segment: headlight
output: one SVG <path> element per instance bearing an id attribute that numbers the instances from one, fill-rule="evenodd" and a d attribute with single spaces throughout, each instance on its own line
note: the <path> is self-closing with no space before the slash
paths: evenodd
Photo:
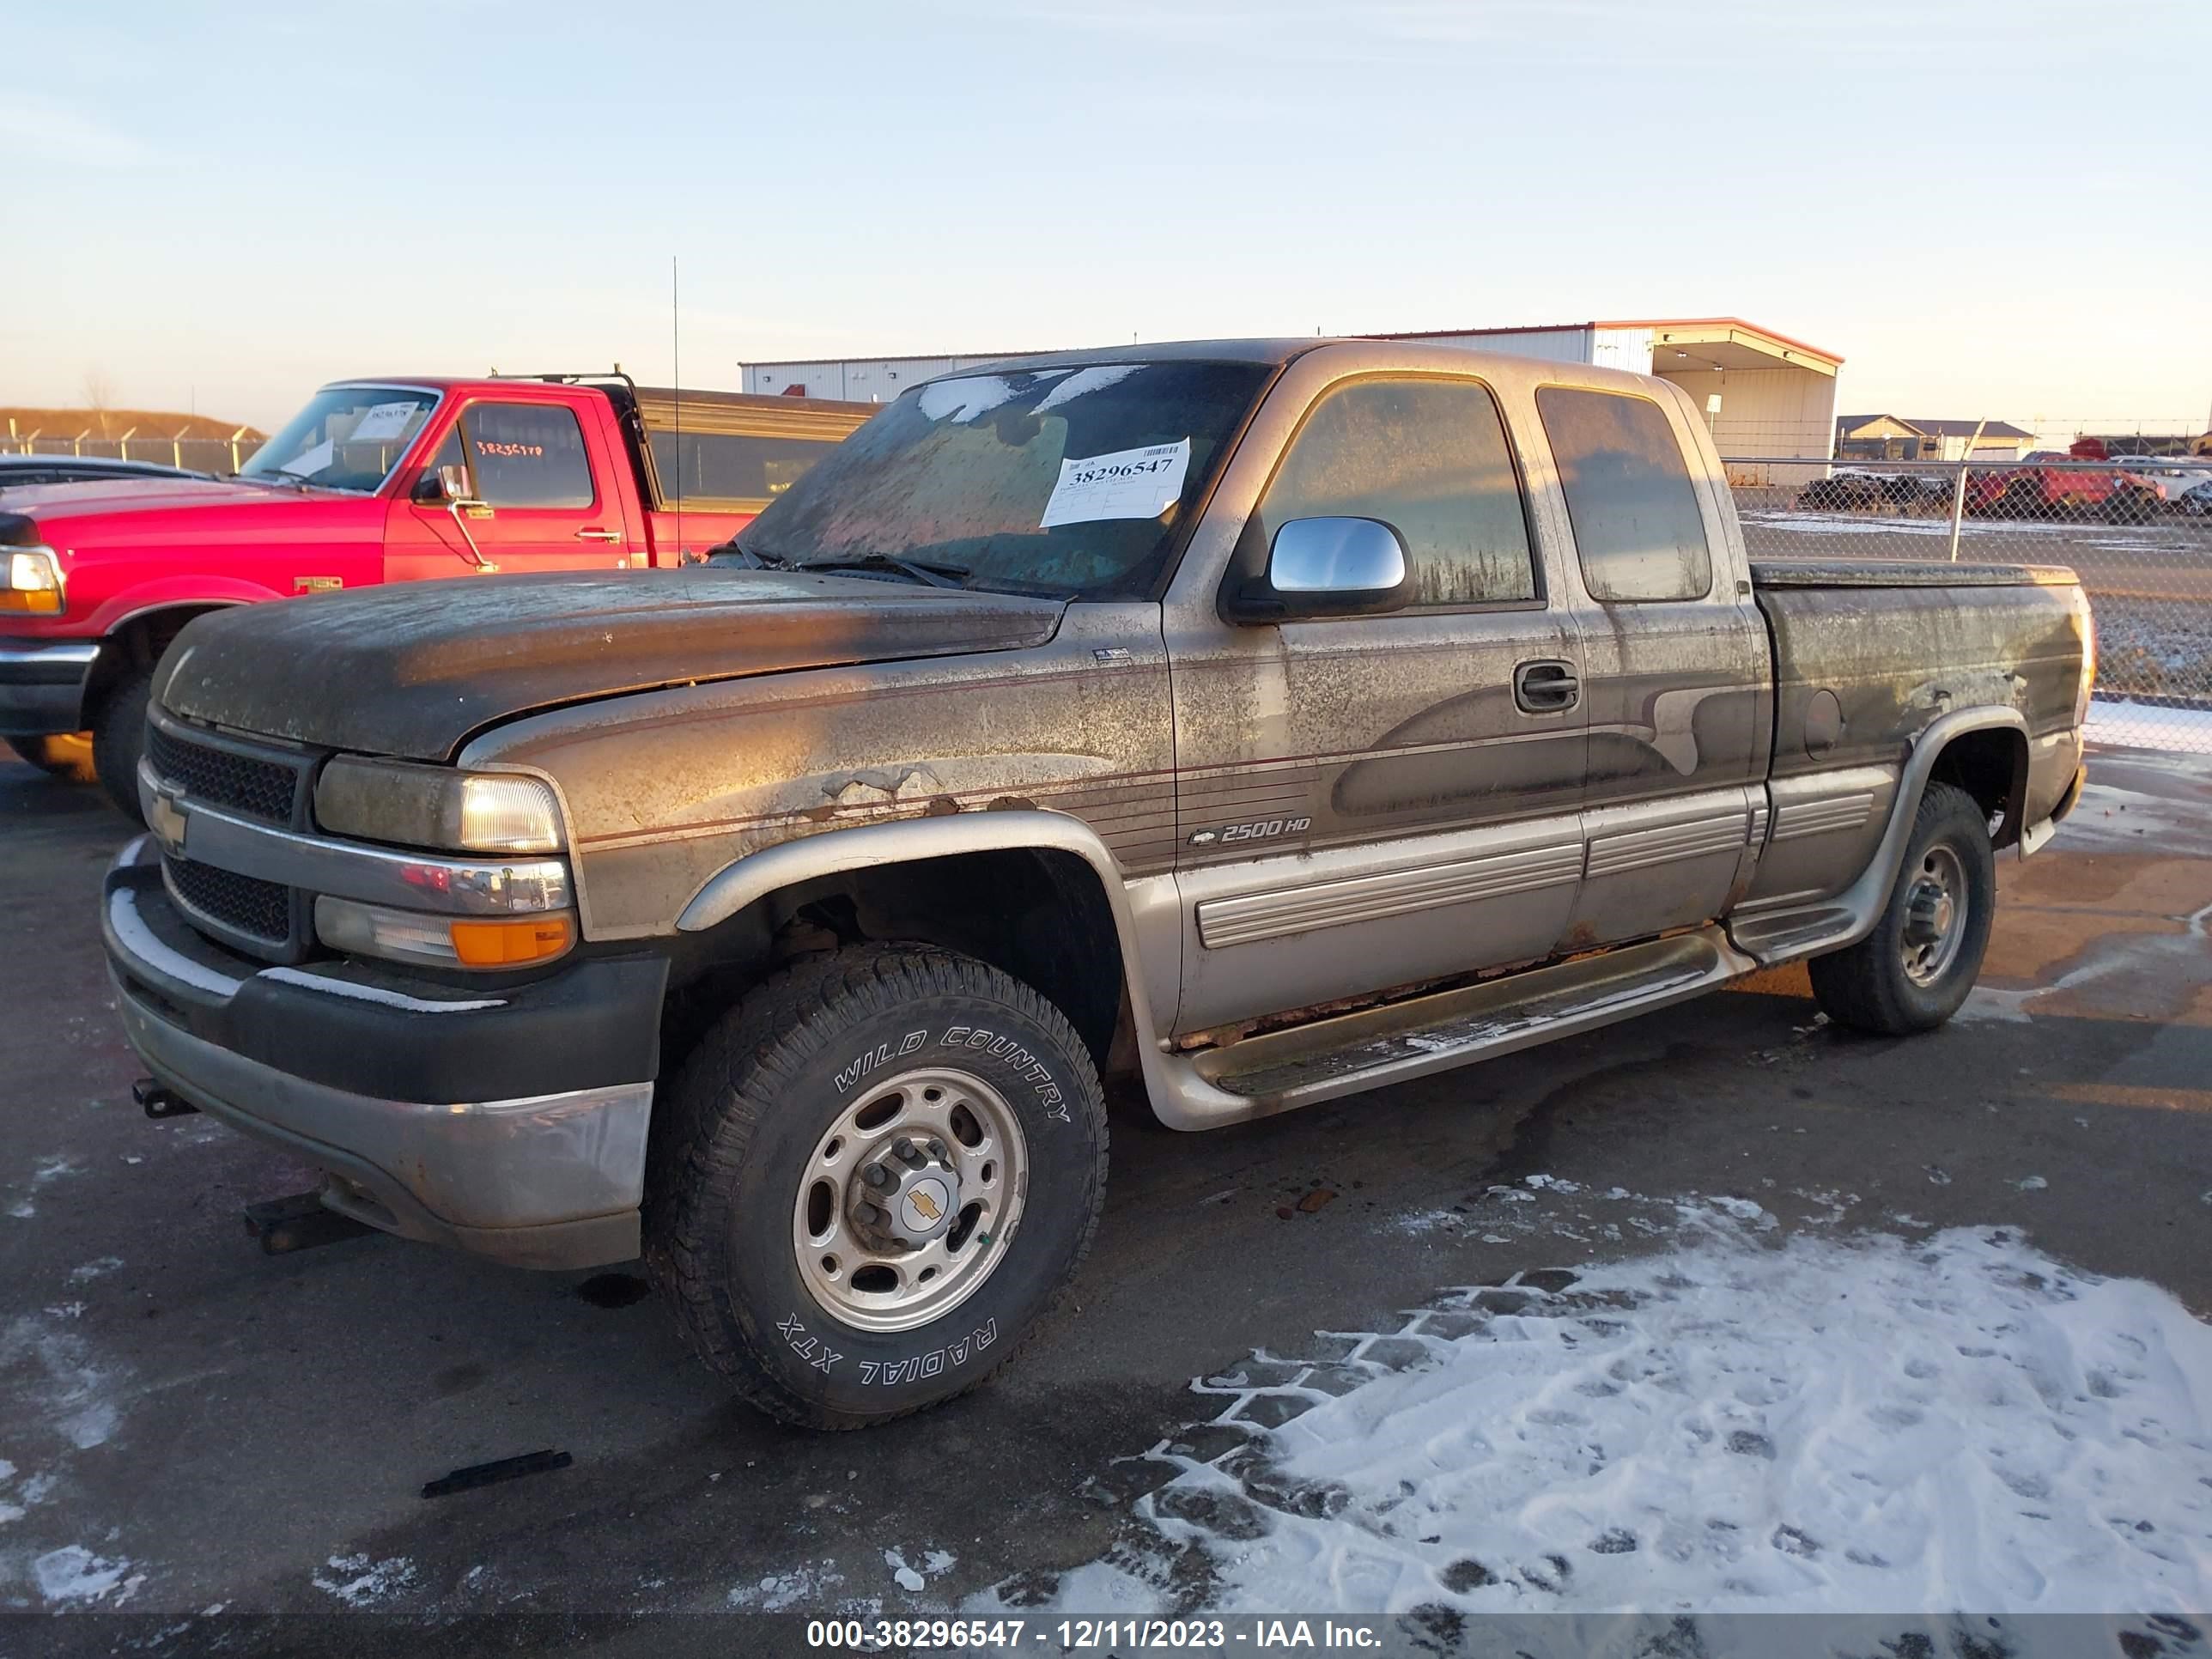
<path id="1" fill-rule="evenodd" d="M 538 779 L 512 774 L 467 774 L 444 768 L 340 757 L 325 765 L 315 789 L 317 823 L 329 832 L 411 848 L 501 854 L 538 854 L 558 851 L 563 844 L 557 800 L 551 787 Z"/>
<path id="2" fill-rule="evenodd" d="M 7 583 L 0 591 L 0 612 L 57 617 L 64 612 L 65 599 L 64 582 L 59 562 L 52 549 L 43 546 L 6 550 Z"/>

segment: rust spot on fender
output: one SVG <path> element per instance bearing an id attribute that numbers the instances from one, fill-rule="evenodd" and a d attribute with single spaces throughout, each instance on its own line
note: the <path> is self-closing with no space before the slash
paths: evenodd
<path id="1" fill-rule="evenodd" d="M 957 802 L 949 795 L 939 795 L 931 799 L 927 805 L 923 816 L 932 817 L 957 815 L 961 810 Z"/>

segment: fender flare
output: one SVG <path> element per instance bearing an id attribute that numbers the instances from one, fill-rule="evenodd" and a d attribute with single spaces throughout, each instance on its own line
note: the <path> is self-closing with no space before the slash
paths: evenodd
<path id="1" fill-rule="evenodd" d="M 1954 711 L 1935 720 L 1915 738 L 1902 767 L 1885 833 L 1863 873 L 1842 894 L 1808 908 L 1808 915 L 1837 920 L 1812 937 L 1790 932 L 1790 913 L 1758 917 L 1758 937 L 1778 944 L 1745 943 L 1736 925 L 1729 927 L 1732 938 L 1765 966 L 1849 947 L 1869 935 L 1877 924 L 1901 868 L 1915 819 L 1937 760 L 1953 740 L 1969 733 L 1994 729 L 2009 729 L 2027 743 L 2027 721 L 2016 708 L 1986 705 Z"/>
<path id="2" fill-rule="evenodd" d="M 1121 954 L 1124 986 L 1139 1053 L 1149 1083 L 1161 1054 L 1150 981 L 1139 945 L 1140 929 L 1121 866 L 1101 838 L 1085 822 L 1066 815 L 1038 810 L 1014 809 L 899 820 L 806 836 L 743 856 L 710 877 L 687 902 L 677 920 L 678 932 L 696 933 L 708 930 L 769 894 L 810 878 L 990 851 L 1058 852 L 1078 857 L 1090 868 L 1103 891 Z"/>

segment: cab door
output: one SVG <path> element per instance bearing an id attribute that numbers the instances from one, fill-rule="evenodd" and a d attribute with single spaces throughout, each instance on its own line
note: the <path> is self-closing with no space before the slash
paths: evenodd
<path id="1" fill-rule="evenodd" d="M 555 569 L 627 568 L 635 553 L 623 497 L 592 461 L 605 445 L 590 443 L 572 402 L 536 398 L 519 391 L 514 396 L 470 401 L 422 469 L 428 477 L 448 465 L 465 468 L 476 506 L 455 511 L 449 504 L 420 501 L 411 490 L 402 496 L 387 548 L 387 580 L 471 574 L 488 565 L 505 573 Z"/>
<path id="2" fill-rule="evenodd" d="M 1183 996 L 1176 1026 L 1185 1033 L 1413 981 L 1548 955 L 1566 930 L 1580 881 L 1585 744 L 1581 645 L 1532 527 L 1520 470 L 1492 390 L 1479 378 L 1393 373 L 1340 380 L 1316 397 L 1261 495 L 1231 562 L 1231 582 L 1263 570 L 1272 538 L 1285 522 L 1313 517 L 1372 518 L 1396 530 L 1413 571 L 1415 602 L 1392 614 L 1231 626 L 1211 616 L 1170 628 L 1176 714 Z"/>
<path id="3" fill-rule="evenodd" d="M 1574 544 L 1570 575 L 1583 643 L 1590 769 L 1583 821 L 1589 860 L 1570 939 L 1577 947 L 1626 940 L 1707 921 L 1722 915 L 1750 872 L 1753 845 L 1765 830 L 1765 782 L 1771 740 L 1771 654 L 1765 624 L 1752 595 L 1743 555 L 1716 499 L 1693 415 L 1680 397 L 1649 396 L 1620 386 L 1540 385 L 1534 396 Z"/>

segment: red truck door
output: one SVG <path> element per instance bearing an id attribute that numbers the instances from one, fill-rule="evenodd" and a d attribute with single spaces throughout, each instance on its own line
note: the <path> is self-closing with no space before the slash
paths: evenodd
<path id="1" fill-rule="evenodd" d="M 579 409 L 572 398 L 533 396 L 520 386 L 514 394 L 471 398 L 425 463 L 422 472 L 434 475 L 441 465 L 465 466 L 474 497 L 488 509 L 456 515 L 447 505 L 418 502 L 410 480 L 396 503 L 386 547 L 386 580 L 405 580 L 470 574 L 477 554 L 502 572 L 624 567 L 640 562 L 619 452 L 612 449 L 598 408 Z"/>

